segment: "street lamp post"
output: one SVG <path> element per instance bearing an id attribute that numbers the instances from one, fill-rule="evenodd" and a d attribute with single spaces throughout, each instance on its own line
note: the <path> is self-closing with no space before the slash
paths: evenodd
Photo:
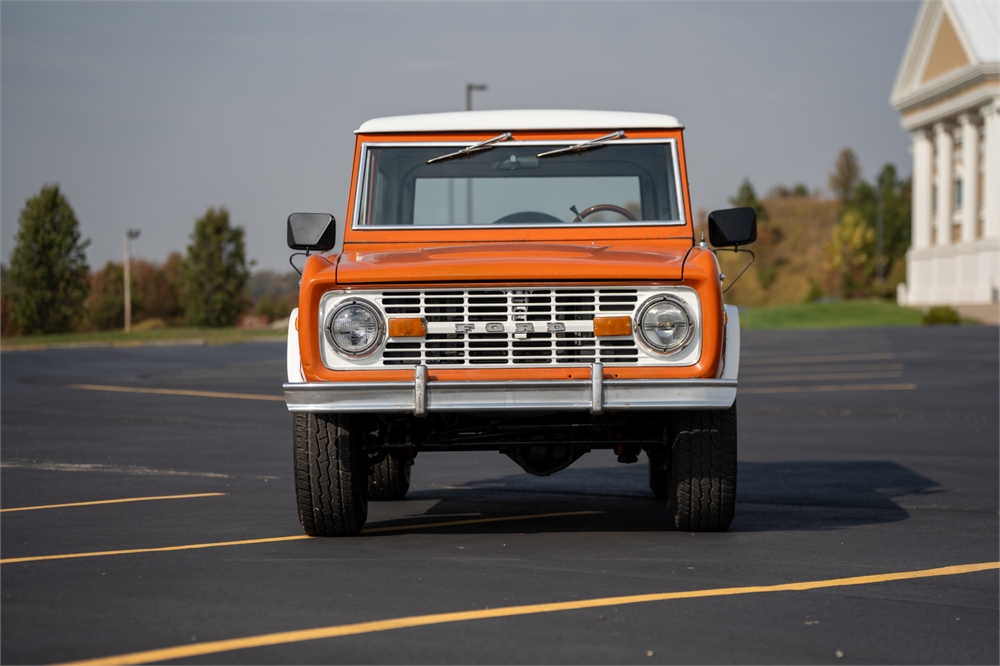
<path id="1" fill-rule="evenodd" d="M 136 229 L 129 229 L 125 237 L 124 266 L 124 329 L 125 333 L 130 333 L 131 329 L 131 292 L 130 269 L 130 241 L 139 237 L 140 231 Z"/>
<path id="2" fill-rule="evenodd" d="M 486 91 L 488 87 L 486 84 L 479 84 L 467 83 L 466 88 L 466 111 L 472 111 L 472 95 L 473 91 Z"/>

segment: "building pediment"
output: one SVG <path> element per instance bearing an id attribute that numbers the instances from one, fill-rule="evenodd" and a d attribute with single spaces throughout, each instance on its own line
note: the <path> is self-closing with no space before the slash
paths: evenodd
<path id="1" fill-rule="evenodd" d="M 891 98 L 892 106 L 904 113 L 970 86 L 975 86 L 997 78 L 1000 72 L 1000 4 L 994 0 L 926 0 L 920 9 L 898 73 Z"/>

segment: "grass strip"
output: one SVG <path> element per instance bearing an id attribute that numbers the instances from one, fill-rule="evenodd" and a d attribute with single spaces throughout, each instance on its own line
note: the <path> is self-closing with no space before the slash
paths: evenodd
<path id="1" fill-rule="evenodd" d="M 919 310 L 902 307 L 892 303 L 875 300 L 846 300 L 834 302 L 801 304 L 741 309 L 740 314 L 741 327 L 748 330 L 763 329 L 810 329 L 899 326 L 922 326 L 922 314 Z"/>
<path id="2" fill-rule="evenodd" d="M 219 328 L 177 327 L 143 331 L 134 331 L 127 334 L 122 331 L 108 331 L 8 337 L 3 338 L 0 346 L 4 351 L 22 349 L 39 349 L 55 346 L 119 346 L 124 347 L 148 344 L 229 344 L 262 340 L 273 340 L 284 339 L 286 330 L 258 329 L 252 330 L 238 329 L 234 327 Z"/>

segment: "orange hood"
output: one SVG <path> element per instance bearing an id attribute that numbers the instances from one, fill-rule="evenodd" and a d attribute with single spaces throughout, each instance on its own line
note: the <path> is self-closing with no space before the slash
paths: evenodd
<path id="1" fill-rule="evenodd" d="M 527 243 L 496 243 L 465 245 L 445 245 L 434 247 L 350 251 L 342 254 L 337 265 L 337 283 L 345 284 L 456 282 L 583 281 L 681 281 L 684 259 L 692 245 L 688 242 L 659 246 L 614 245 L 609 243 L 573 244 Z"/>

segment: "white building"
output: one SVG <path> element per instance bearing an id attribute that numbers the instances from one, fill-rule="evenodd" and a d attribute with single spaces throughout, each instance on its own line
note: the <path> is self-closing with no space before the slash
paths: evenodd
<path id="1" fill-rule="evenodd" d="M 939 305 L 965 306 L 994 304 L 1000 301 L 1000 102 L 1000 2 L 996 0 L 926 0 L 921 7 L 898 73 L 890 102 L 902 115 L 901 126 L 911 133 L 913 162 L 912 245 L 907 254 L 907 284 L 899 286 L 899 303 L 914 306 Z"/>

